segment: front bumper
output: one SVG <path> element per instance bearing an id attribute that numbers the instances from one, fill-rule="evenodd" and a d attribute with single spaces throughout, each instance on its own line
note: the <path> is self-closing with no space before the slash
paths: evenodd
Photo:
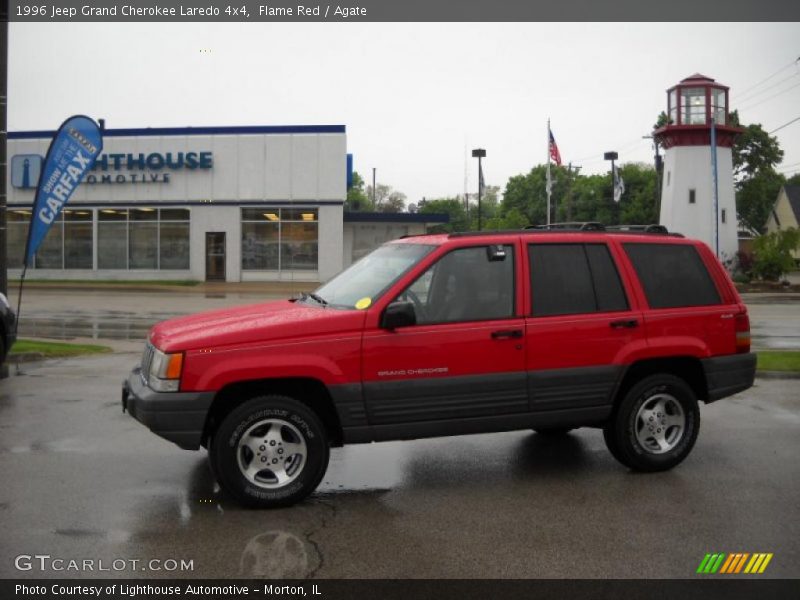
<path id="1" fill-rule="evenodd" d="M 712 402 L 732 395 L 747 389 L 753 385 L 756 369 L 756 362 L 757 358 L 755 353 L 748 353 L 702 359 L 708 391 L 707 402 Z"/>
<path id="2" fill-rule="evenodd" d="M 162 393 L 154 391 L 144 384 L 139 367 L 135 367 L 122 385 L 122 410 L 128 412 L 136 419 L 158 435 L 176 444 L 183 449 L 194 450 L 199 449 L 206 418 L 214 396 L 214 392 L 178 392 Z"/>

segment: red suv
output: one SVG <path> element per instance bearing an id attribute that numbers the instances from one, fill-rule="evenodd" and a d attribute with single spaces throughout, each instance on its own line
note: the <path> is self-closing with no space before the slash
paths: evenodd
<path id="1" fill-rule="evenodd" d="M 162 322 L 152 328 L 141 363 L 123 385 L 122 407 L 157 434 L 186 449 L 208 448 L 210 463 L 222 488 L 244 504 L 263 507 L 290 505 L 313 492 L 328 466 L 330 448 L 349 444 L 534 428 L 539 434 L 560 435 L 579 427 L 601 427 L 610 452 L 625 466 L 642 472 L 673 468 L 690 453 L 699 431 L 699 400 L 709 403 L 751 387 L 757 358 L 751 353 L 748 313 L 726 272 L 706 245 L 675 234 L 592 230 L 563 231 L 551 230 L 413 236 L 385 244 L 312 293 L 296 299 L 212 311 Z"/>

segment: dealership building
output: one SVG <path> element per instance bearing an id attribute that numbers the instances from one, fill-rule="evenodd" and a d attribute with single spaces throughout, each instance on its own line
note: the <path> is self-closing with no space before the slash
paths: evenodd
<path id="1" fill-rule="evenodd" d="M 384 241 L 409 234 L 424 233 L 428 225 L 447 221 L 444 215 L 345 213 L 344 206 L 353 162 L 347 153 L 345 125 L 104 129 L 102 154 L 48 233 L 29 269 L 29 277 L 45 279 L 136 279 L 250 281 L 325 281 Z M 21 267 L 36 184 L 53 131 L 21 131 L 8 133 L 8 236 L 9 276 L 16 277 Z"/>

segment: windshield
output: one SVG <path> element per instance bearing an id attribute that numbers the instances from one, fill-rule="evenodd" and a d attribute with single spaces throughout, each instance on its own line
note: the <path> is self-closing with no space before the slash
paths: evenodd
<path id="1" fill-rule="evenodd" d="M 315 291 L 315 295 L 332 307 L 366 309 L 401 276 L 433 250 L 435 246 L 421 244 L 398 243 L 383 245 L 357 262 Z"/>

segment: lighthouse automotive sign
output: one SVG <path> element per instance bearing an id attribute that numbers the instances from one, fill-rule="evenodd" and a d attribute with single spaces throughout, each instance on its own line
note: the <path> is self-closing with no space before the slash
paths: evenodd
<path id="1" fill-rule="evenodd" d="M 50 227 L 94 163 L 102 148 L 102 136 L 98 125 L 90 118 L 83 116 L 74 116 L 64 122 L 54 136 L 43 163 L 38 170 L 38 182 L 26 247 L 24 266 L 28 266 Z M 31 172 L 31 162 L 29 157 L 27 166 L 23 157 L 21 168 L 23 181 L 27 177 L 30 184 Z"/>

